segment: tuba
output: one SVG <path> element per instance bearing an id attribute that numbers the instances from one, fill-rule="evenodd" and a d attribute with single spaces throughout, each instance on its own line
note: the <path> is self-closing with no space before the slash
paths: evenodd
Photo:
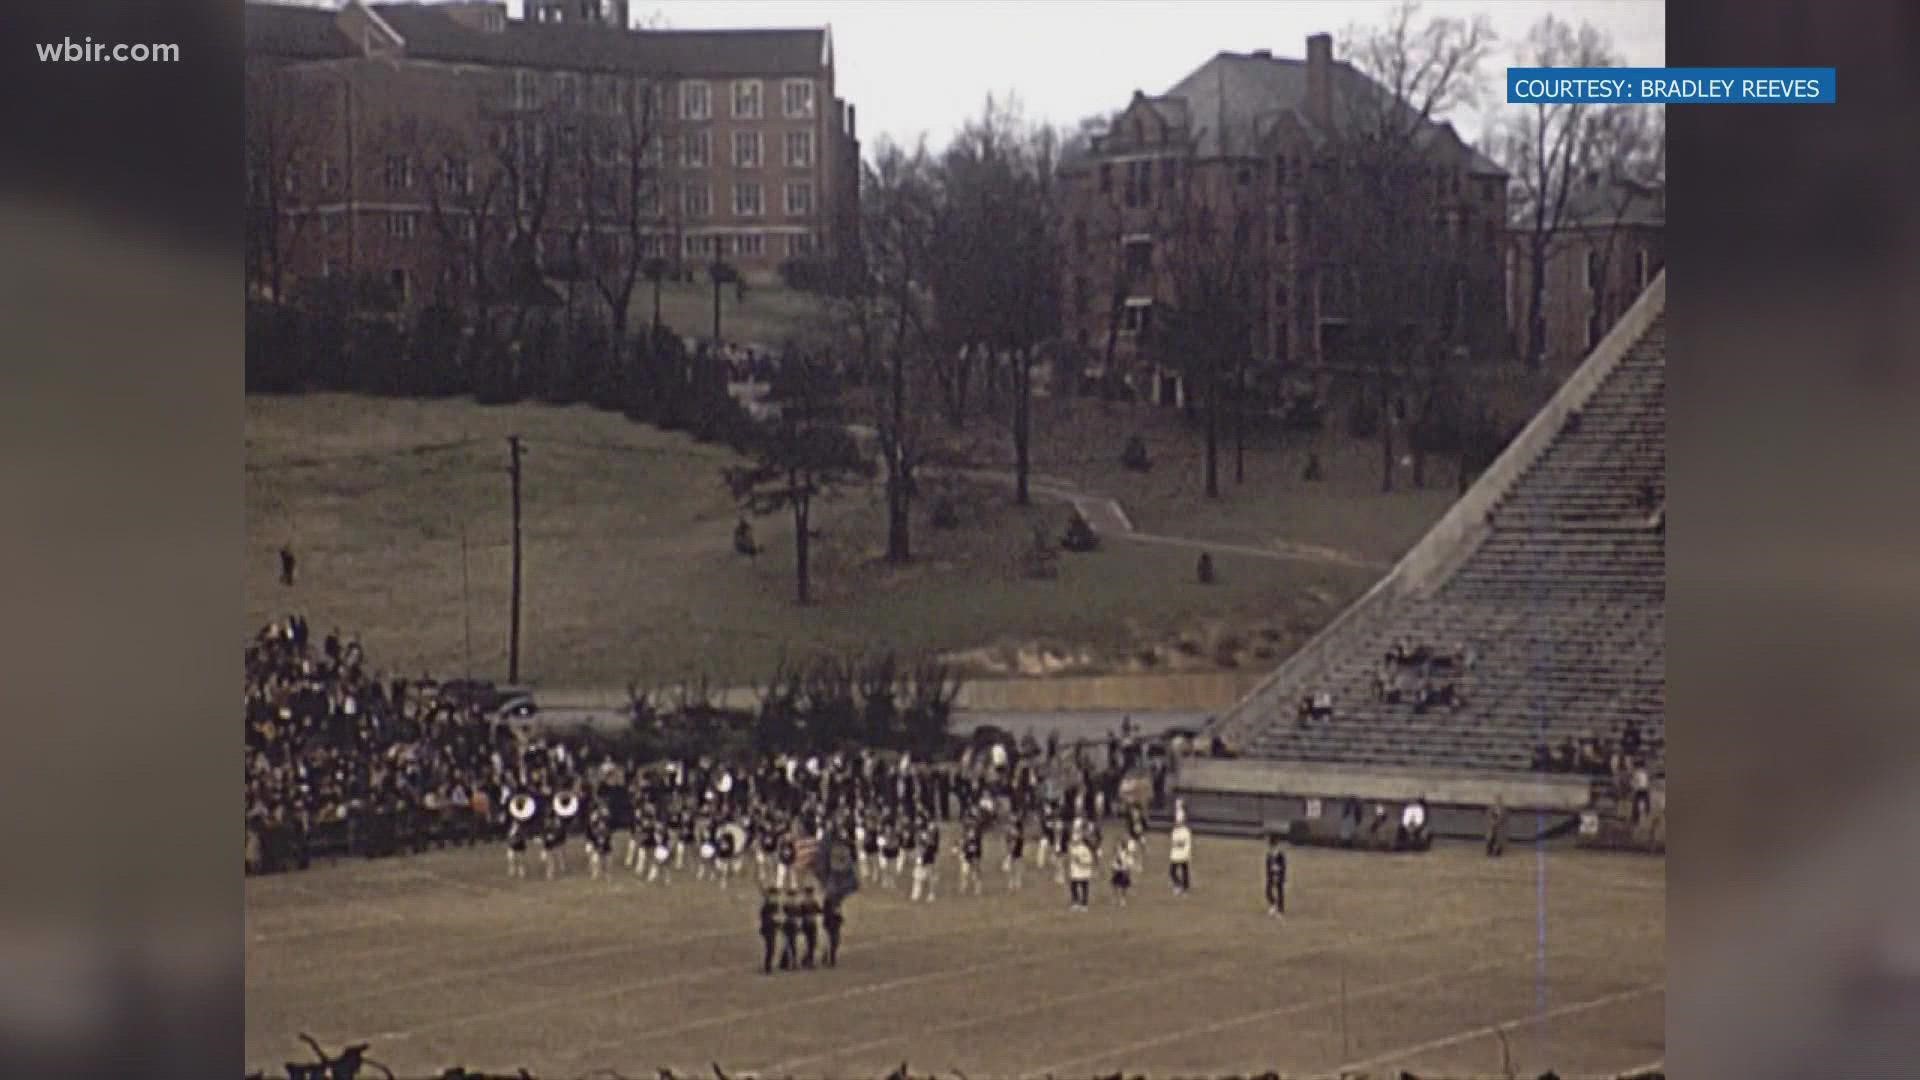
<path id="1" fill-rule="evenodd" d="M 580 803 L 579 798 L 574 792 L 564 792 L 554 798 L 553 807 L 555 814 L 562 819 L 572 819 L 580 811 Z"/>
<path id="2" fill-rule="evenodd" d="M 513 796 L 508 805 L 509 812 L 513 819 L 523 823 L 532 819 L 535 815 L 537 809 L 535 800 L 529 795 L 523 792 Z"/>

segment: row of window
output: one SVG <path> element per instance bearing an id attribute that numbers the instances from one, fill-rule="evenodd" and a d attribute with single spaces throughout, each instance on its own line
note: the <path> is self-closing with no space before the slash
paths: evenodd
<path id="1" fill-rule="evenodd" d="M 758 131 L 735 131 L 732 138 L 732 166 L 739 168 L 758 168 L 764 164 L 762 134 Z M 784 132 L 783 142 L 785 164 L 789 167 L 810 168 L 814 163 L 814 132 L 803 129 Z M 704 168 L 711 164 L 711 132 L 700 130 L 685 133 L 682 138 L 681 164 L 689 168 Z"/>
<path id="2" fill-rule="evenodd" d="M 809 79 L 786 79 L 781 81 L 782 115 L 789 118 L 812 118 L 815 114 L 815 83 Z M 759 119 L 763 117 L 763 80 L 742 79 L 731 81 L 731 116 L 736 119 Z M 679 84 L 680 117 L 687 120 L 707 120 L 713 117 L 712 85 L 703 81 L 684 81 Z"/>
<path id="3" fill-rule="evenodd" d="M 762 184 L 749 182 L 733 184 L 733 215 L 738 216 L 762 216 L 765 212 Z M 713 213 L 712 189 L 705 185 L 688 184 L 681 188 L 682 212 L 689 218 L 707 217 Z M 785 184 L 785 213 L 789 216 L 807 216 L 814 212 L 813 185 L 807 181 Z"/>
<path id="4" fill-rule="evenodd" d="M 551 76 L 551 92 L 543 95 L 540 75 L 524 70 L 515 72 L 513 100 L 517 109 L 530 110 L 549 102 L 567 110 L 585 107 L 605 113 L 624 113 L 629 106 L 630 83 L 618 77 L 584 76 L 565 71 Z M 813 118 L 816 113 L 814 80 L 797 78 L 780 80 L 781 114 L 788 118 Z M 713 85 L 704 81 L 684 81 L 678 84 L 679 115 L 682 119 L 699 121 L 713 119 Z M 730 81 L 731 117 L 738 119 L 760 119 L 765 116 L 762 79 L 743 79 Z M 661 89 L 658 83 L 647 84 L 648 104 L 656 115 L 660 111 Z"/>
<path id="5" fill-rule="evenodd" d="M 1125 205 L 1132 209 L 1153 205 L 1155 161 L 1159 162 L 1161 189 L 1172 189 L 1179 176 L 1180 158 L 1163 157 L 1156 159 L 1138 159 L 1122 162 Z M 1461 174 L 1446 169 L 1427 169 L 1423 175 L 1442 197 L 1458 197 L 1465 193 L 1466 184 Z M 1304 178 L 1308 161 L 1279 154 L 1274 159 L 1275 188 L 1280 190 Z M 1112 194 L 1115 184 L 1114 162 L 1102 162 L 1098 173 L 1099 191 L 1103 194 Z M 1501 180 L 1489 177 L 1478 180 L 1476 194 L 1482 201 L 1491 201 L 1501 190 Z M 1241 164 L 1235 169 L 1236 186 L 1246 187 L 1252 184 L 1256 172 L 1251 164 Z M 1337 178 L 1340 163 L 1336 161 L 1331 165 Z"/>
<path id="6" fill-rule="evenodd" d="M 749 232 L 686 235 L 681 238 L 683 254 L 690 257 L 759 256 L 766 254 L 768 233 Z M 421 215 L 414 212 L 396 212 L 387 215 L 387 235 L 394 240 L 410 240 L 418 236 Z M 786 233 L 775 235 L 776 241 L 784 237 L 786 257 L 804 257 L 814 254 L 816 247 L 813 233 Z M 642 253 L 650 256 L 667 254 L 671 242 L 668 236 L 654 235 L 641 238 Z M 625 248 L 625 236 L 612 236 L 609 241 L 615 248 Z"/>

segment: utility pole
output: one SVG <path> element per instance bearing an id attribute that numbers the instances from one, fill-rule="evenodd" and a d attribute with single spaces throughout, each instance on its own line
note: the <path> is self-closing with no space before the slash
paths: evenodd
<path id="1" fill-rule="evenodd" d="M 462 577 L 462 598 L 464 633 L 465 676 L 470 683 L 472 679 L 472 630 L 469 558 L 469 542 L 467 524 L 463 516 L 461 525 Z"/>
<path id="2" fill-rule="evenodd" d="M 508 682 L 518 684 L 521 631 L 522 571 L 521 482 L 522 475 L 521 460 L 524 451 L 520 436 L 511 434 L 508 438 L 510 449 L 510 467 L 512 506 L 512 572 Z"/>

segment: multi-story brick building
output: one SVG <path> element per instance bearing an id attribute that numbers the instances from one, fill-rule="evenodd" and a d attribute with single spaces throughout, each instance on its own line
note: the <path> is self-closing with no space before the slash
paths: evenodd
<path id="1" fill-rule="evenodd" d="M 1623 180 L 1605 180 L 1596 173 L 1572 187 L 1558 227 L 1547 237 L 1545 283 L 1541 304 L 1545 319 L 1545 367 L 1564 370 L 1584 357 L 1664 266 L 1665 188 Z M 1516 353 L 1528 347 L 1528 314 L 1531 298 L 1533 230 L 1522 220 L 1508 232 L 1506 251 L 1506 308 Z"/>
<path id="2" fill-rule="evenodd" d="M 769 280 L 788 259 L 831 258 L 847 248 L 858 213 L 858 148 L 853 107 L 837 97 L 831 36 L 827 29 L 630 30 L 625 0 L 529 0 L 527 20 L 509 19 L 504 2 L 369 5 L 352 0 L 337 11 L 248 3 L 250 284 L 261 293 L 319 275 L 377 276 L 413 304 L 473 273 L 447 220 L 487 205 L 533 229 L 541 268 L 559 274 L 589 232 L 621 248 L 630 204 L 638 206 L 642 249 L 692 271 L 724 258 L 751 280 Z M 640 158 L 645 183 L 629 186 L 628 157 Z"/>
<path id="3" fill-rule="evenodd" d="M 1340 126 L 1354 111 L 1341 102 L 1385 100 L 1385 90 L 1347 63 L 1334 61 L 1330 35 L 1309 36 L 1306 60 L 1277 58 L 1267 51 L 1219 54 L 1158 97 L 1138 92 L 1089 151 L 1062 169 L 1068 205 L 1063 321 L 1068 336 L 1101 364 L 1110 349 L 1119 372 L 1139 393 L 1165 403 L 1184 395 L 1177 372 L 1155 368 L 1145 343 L 1157 306 L 1173 302 L 1181 199 L 1198 199 L 1234 220 L 1220 223 L 1219 240 L 1251 245 L 1253 273 L 1250 357 L 1259 373 L 1311 371 L 1346 362 L 1339 342 L 1354 302 L 1336 245 L 1329 251 L 1327 186 L 1316 182 L 1339 145 Z M 1465 144 L 1446 123 L 1430 123 L 1420 139 L 1426 197 L 1467 272 L 1486 280 L 1485 296 L 1499 297 L 1508 176 L 1498 165 Z M 1504 312 L 1483 313 L 1497 339 L 1504 326 Z"/>

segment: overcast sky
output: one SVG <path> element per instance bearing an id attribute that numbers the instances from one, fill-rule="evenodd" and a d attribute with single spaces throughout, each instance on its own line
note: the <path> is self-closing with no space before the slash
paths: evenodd
<path id="1" fill-rule="evenodd" d="M 1368 0 L 1297 0 L 1286 2 L 1025 0 L 1021 2 L 819 0 L 633 0 L 636 18 L 661 17 L 673 28 L 830 25 L 836 50 L 838 93 L 856 106 L 860 137 L 869 145 L 881 134 L 906 142 L 924 132 L 937 147 L 970 115 L 978 113 L 987 94 L 1017 93 L 1029 118 L 1064 125 L 1125 106 L 1135 88 L 1157 95 L 1218 52 L 1270 49 L 1279 57 L 1303 57 L 1306 35 L 1382 20 L 1393 4 Z M 1499 53 L 1484 73 L 1486 102 L 1478 112 L 1450 117 L 1465 139 L 1477 140 L 1490 110 L 1503 109 L 1503 73 L 1529 27 L 1550 11 L 1565 21 L 1591 23 L 1609 35 L 1616 53 L 1630 66 L 1662 66 L 1665 58 L 1664 0 L 1430 0 L 1423 9 L 1430 16 L 1488 15 L 1500 39 Z M 508 0 L 517 16 L 521 0 Z"/>

